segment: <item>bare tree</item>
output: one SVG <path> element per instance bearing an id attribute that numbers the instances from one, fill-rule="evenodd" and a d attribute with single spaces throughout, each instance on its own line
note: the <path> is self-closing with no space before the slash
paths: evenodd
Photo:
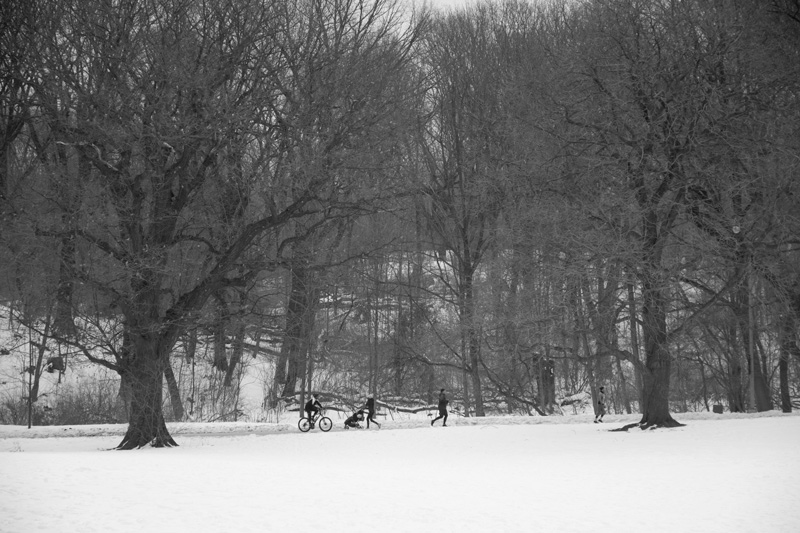
<path id="1" fill-rule="evenodd" d="M 239 275 L 240 260 L 260 237 L 306 211 L 308 195 L 288 201 L 246 206 L 246 223 L 228 227 L 211 201 L 228 190 L 245 189 L 260 196 L 270 190 L 270 183 L 257 179 L 264 167 L 264 151 L 241 150 L 254 140 L 254 112 L 270 95 L 261 83 L 261 73 L 269 69 L 271 10 L 259 2 L 199 6 L 179 0 L 162 4 L 132 2 L 116 9 L 103 2 L 54 3 L 37 36 L 43 44 L 35 98 L 49 124 L 50 145 L 63 147 L 92 170 L 81 177 L 80 216 L 73 230 L 88 261 L 75 267 L 72 278 L 96 292 L 102 305 L 98 317 L 119 309 L 127 343 L 112 362 L 86 349 L 87 358 L 118 371 L 131 394 L 129 429 L 118 448 L 175 445 L 165 426 L 161 409 L 162 381 L 172 348 L 191 316 L 217 291 L 246 281 L 252 270 Z M 225 162 L 230 151 L 248 152 L 244 173 L 232 172 Z M 196 262 L 189 280 L 177 261 L 188 255 Z M 41 232 L 59 236 L 64 228 L 39 224 Z M 73 105 L 61 108 L 66 97 Z"/>
<path id="2" fill-rule="evenodd" d="M 485 416 L 481 376 L 482 327 L 477 313 L 476 277 L 487 250 L 492 246 L 494 231 L 506 193 L 502 164 L 498 153 L 502 145 L 503 135 L 499 131 L 502 114 L 499 109 L 498 84 L 499 48 L 495 45 L 490 10 L 485 6 L 468 12 L 452 13 L 439 19 L 428 34 L 426 57 L 431 85 L 428 101 L 431 119 L 420 136 L 428 169 L 423 202 L 430 230 L 441 253 L 439 257 L 453 274 L 453 279 L 443 281 L 452 292 L 462 334 L 461 346 L 455 348 L 464 370 L 469 375 L 476 416 Z"/>
<path id="3" fill-rule="evenodd" d="M 279 252 L 285 254 L 288 276 L 285 332 L 275 378 L 276 385 L 283 385 L 283 396 L 295 395 L 298 380 L 306 376 L 308 352 L 313 346 L 314 322 L 319 306 L 325 264 L 344 261 L 337 249 L 347 226 L 360 216 L 385 208 L 394 188 L 386 183 L 399 162 L 394 147 L 399 143 L 406 128 L 408 103 L 413 94 L 408 78 L 415 45 L 426 16 L 406 18 L 400 3 L 394 0 L 358 0 L 343 2 L 313 0 L 309 2 L 287 2 L 280 12 L 282 45 L 280 59 L 288 67 L 269 80 L 281 94 L 271 111 L 282 131 L 282 172 L 288 176 L 298 174 L 308 178 L 314 200 L 329 208 L 324 213 L 294 225 L 285 232 L 286 246 Z M 291 197 L 306 190 L 287 187 L 284 193 Z"/>

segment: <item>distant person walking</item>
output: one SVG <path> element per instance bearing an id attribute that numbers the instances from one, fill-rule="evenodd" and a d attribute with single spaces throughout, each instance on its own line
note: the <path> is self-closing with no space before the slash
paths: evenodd
<path id="1" fill-rule="evenodd" d="M 595 418 L 594 423 L 601 423 L 603 422 L 602 418 L 606 412 L 605 403 L 605 396 L 604 387 L 600 386 L 599 388 L 597 402 L 597 413 Z"/>
<path id="2" fill-rule="evenodd" d="M 374 418 L 376 414 L 375 403 L 374 397 L 367 398 L 364 408 L 368 411 L 366 422 L 366 426 L 368 430 L 370 426 L 370 421 L 374 424 L 380 429 L 380 425 Z"/>
<path id="3" fill-rule="evenodd" d="M 446 422 L 448 417 L 447 408 L 449 401 L 446 396 L 444 388 L 440 390 L 439 396 L 438 407 L 439 415 L 430 422 L 432 427 L 436 421 L 443 418 L 443 422 L 442 426 L 445 427 L 447 426 Z"/>

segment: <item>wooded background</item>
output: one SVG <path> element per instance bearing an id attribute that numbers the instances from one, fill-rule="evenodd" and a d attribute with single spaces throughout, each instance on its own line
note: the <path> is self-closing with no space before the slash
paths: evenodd
<path id="1" fill-rule="evenodd" d="M 558 412 L 572 402 L 587 401 L 604 384 L 611 410 L 643 413 L 642 425 L 672 425 L 671 413 L 723 405 L 730 411 L 790 409 L 800 396 L 800 2 L 796 0 L 619 0 L 478 2 L 463 10 L 437 12 L 391 0 L 6 0 L 0 8 L 0 292 L 10 330 L 19 332 L 0 357 L 31 350 L 31 384 L 61 359 L 89 361 L 116 372 L 130 430 L 120 447 L 172 444 L 163 419 L 182 419 L 204 389 L 208 418 L 233 417 L 242 366 L 248 357 L 270 361 L 264 410 L 295 404 L 311 390 L 347 409 L 369 394 L 392 406 L 419 407 L 431 404 L 442 386 L 462 414 Z"/>

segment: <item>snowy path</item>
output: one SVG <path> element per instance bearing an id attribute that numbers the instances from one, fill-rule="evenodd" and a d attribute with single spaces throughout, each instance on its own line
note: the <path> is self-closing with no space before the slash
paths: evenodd
<path id="1" fill-rule="evenodd" d="M 136 531 L 215 532 L 326 531 L 593 532 L 723 532 L 794 533 L 800 523 L 800 453 L 800 415 L 686 420 L 688 426 L 669 430 L 618 432 L 604 431 L 622 424 L 595 425 L 584 419 L 570 419 L 570 423 L 525 423 L 527 419 L 494 419 L 473 426 L 461 419 L 449 428 L 430 428 L 425 420 L 402 422 L 403 431 L 385 429 L 300 433 L 288 426 L 277 434 L 262 434 L 264 427 L 251 428 L 253 434 L 219 434 L 229 426 L 209 425 L 191 435 L 174 428 L 180 448 L 126 452 L 105 451 L 119 443 L 119 435 L 27 438 L 16 433 L 22 428 L 0 427 L 0 531 L 10 533 L 79 531 L 108 533 Z"/>

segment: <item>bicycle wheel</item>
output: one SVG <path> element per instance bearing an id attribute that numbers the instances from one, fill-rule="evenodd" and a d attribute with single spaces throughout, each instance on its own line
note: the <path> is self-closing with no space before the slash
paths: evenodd
<path id="1" fill-rule="evenodd" d="M 321 417 L 318 421 L 317 425 L 321 431 L 325 432 L 329 431 L 332 427 L 332 422 L 330 418 L 326 417 Z"/>
<path id="2" fill-rule="evenodd" d="M 302 432 L 307 432 L 310 430 L 311 426 L 308 419 L 306 417 L 302 417 L 298 422 L 298 429 Z"/>

